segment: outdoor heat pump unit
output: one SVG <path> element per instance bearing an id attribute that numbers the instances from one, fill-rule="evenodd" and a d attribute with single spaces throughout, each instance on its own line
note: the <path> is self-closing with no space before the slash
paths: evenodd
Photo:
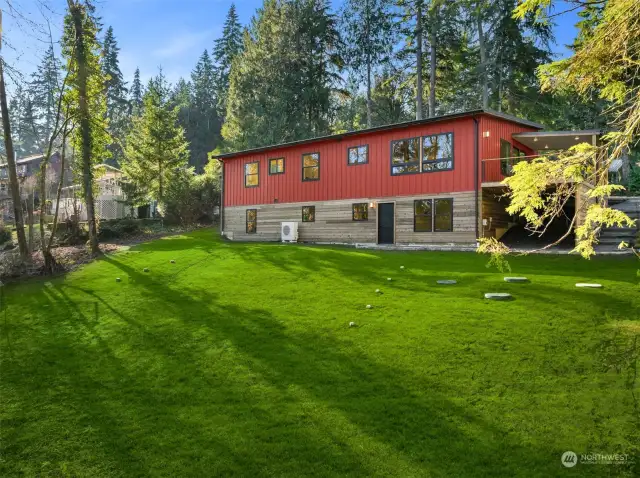
<path id="1" fill-rule="evenodd" d="M 298 222 L 281 222 L 281 238 L 282 242 L 297 242 L 298 238 Z"/>

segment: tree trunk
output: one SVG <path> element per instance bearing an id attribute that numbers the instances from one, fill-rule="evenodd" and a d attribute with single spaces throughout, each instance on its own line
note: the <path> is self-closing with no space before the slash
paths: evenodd
<path id="1" fill-rule="evenodd" d="M 486 52 L 486 47 L 483 29 L 482 14 L 482 10 L 480 5 L 478 5 L 476 13 L 480 55 L 480 63 L 482 87 L 482 107 L 486 109 L 489 107 L 489 93 L 488 74 Z"/>
<path id="2" fill-rule="evenodd" d="M 367 87 L 366 97 L 367 119 L 367 127 L 370 128 L 372 127 L 372 111 L 371 88 L 371 45 L 370 32 L 369 28 L 370 24 L 369 18 L 371 12 L 370 12 L 368 0 L 365 0 L 366 22 L 365 29 L 365 33 L 367 44 L 367 57 L 366 62 L 367 70 L 366 89 Z"/>
<path id="3" fill-rule="evenodd" d="M 12 200 L 14 211 L 15 224 L 20 254 L 23 260 L 27 260 L 28 256 L 28 247 L 25 234 L 21 200 L 14 153 L 6 94 L 4 78 L 3 64 L 4 60 L 0 57 L 0 108 L 2 116 L 3 130 L 7 160 L 7 164 Z"/>
<path id="4" fill-rule="evenodd" d="M 416 119 L 418 120 L 423 119 L 423 97 L 422 74 L 422 65 L 423 61 L 422 42 L 423 41 L 422 34 L 422 0 L 417 0 L 416 25 L 416 32 L 415 30 L 416 38 Z"/>
<path id="5" fill-rule="evenodd" d="M 372 127 L 372 110 L 371 87 L 371 65 L 370 56 L 368 53 L 367 58 L 367 95 L 366 99 L 367 113 L 367 127 L 370 128 Z"/>
<path id="6" fill-rule="evenodd" d="M 91 159 L 92 144 L 90 114 L 87 99 L 87 91 L 88 75 L 86 58 L 87 54 L 84 36 L 83 21 L 84 12 L 81 6 L 68 0 L 70 13 L 73 19 L 75 34 L 75 54 L 78 71 L 77 76 L 79 103 L 79 124 L 81 139 L 81 161 L 83 176 L 84 197 L 86 206 L 90 249 L 93 254 L 100 253 L 99 249 L 95 211 L 95 205 L 93 193 L 93 171 Z"/>
<path id="7" fill-rule="evenodd" d="M 26 201 L 27 201 L 26 207 L 27 211 L 28 223 L 28 248 L 30 254 L 34 251 L 34 214 L 33 216 L 34 208 L 34 193 L 30 192 L 27 197 Z"/>
<path id="8" fill-rule="evenodd" d="M 66 147 L 67 134 L 65 130 L 62 139 L 62 148 L 60 160 L 60 178 L 57 186 L 55 208 L 52 226 L 49 241 L 45 244 L 44 233 L 42 240 L 42 247 L 44 263 L 45 268 L 44 273 L 50 275 L 56 271 L 57 267 L 57 263 L 51 251 L 54 238 L 57 231 L 59 212 L 59 207 L 62 189 L 63 188 L 65 171 Z"/>
<path id="9" fill-rule="evenodd" d="M 433 118 L 436 114 L 435 107 L 436 109 L 436 47 L 435 28 L 432 27 L 432 31 L 430 37 L 430 81 L 429 104 L 429 116 Z"/>
<path id="10" fill-rule="evenodd" d="M 160 160 L 159 163 L 159 181 L 158 202 L 161 203 L 163 198 L 164 191 L 163 172 L 163 167 L 162 160 Z"/>

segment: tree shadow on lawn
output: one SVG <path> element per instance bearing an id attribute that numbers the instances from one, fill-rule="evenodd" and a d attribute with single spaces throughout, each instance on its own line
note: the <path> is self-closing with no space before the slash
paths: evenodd
<path id="1" fill-rule="evenodd" d="M 159 473 L 177 476 L 206 476 L 232 474 L 258 476 L 271 465 L 269 455 L 254 455 L 248 443 L 254 438 L 249 435 L 241 437 L 245 445 L 233 447 L 227 440 L 223 428 L 233 428 L 252 414 L 259 416 L 259 424 L 267 430 L 278 427 L 286 417 L 259 408 L 259 396 L 243 384 L 230 384 L 223 392 L 224 403 L 210 399 L 209 392 L 215 394 L 222 385 L 199 366 L 200 357 L 180 340 L 186 338 L 169 330 L 159 331 L 153 327 L 153 321 L 140 323 L 109 305 L 92 291 L 86 292 L 127 324 L 129 332 L 136 331 L 144 337 L 137 345 L 140 355 L 149 353 L 161 366 L 152 370 L 136 367 L 135 358 L 116 357 L 113 349 L 123 345 L 101 337 L 100 318 L 92 316 L 95 300 L 87 301 L 88 313 L 78 306 L 78 300 L 70 297 L 65 290 L 78 288 L 63 285 L 46 290 L 45 296 L 58 311 L 52 319 L 72 320 L 74 325 L 56 329 L 56 320 L 47 324 L 47 332 L 38 338 L 38 356 L 27 368 L 16 369 L 3 377 L 4 385 L 11 383 L 19 397 L 42 397 L 40 407 L 48 410 L 46 419 L 54 415 L 64 431 L 31 421 L 48 444 L 38 446 L 47 453 L 28 451 L 28 455 L 37 457 L 28 462 L 34 474 L 43 470 L 55 474 L 66 468 L 72 474 L 116 475 L 139 476 Z M 368 466 L 346 449 L 334 453 L 318 445 L 318 438 L 309 430 L 300 429 L 295 433 L 296 443 L 291 447 L 305 452 L 320 462 L 361 471 Z M 17 425 L 5 435 L 5 443 L 13 444 L 4 449 L 24 465 L 21 431 Z M 243 404 L 238 411 L 223 412 L 234 404 Z M 48 380 L 34 382 L 32 377 L 44 375 Z M 7 468 L 7 474 L 18 473 L 16 469 Z M 261 429 L 248 430 L 259 435 Z M 89 462 L 77 458 L 92 457 Z M 219 425 L 223 433 L 214 432 Z M 162 299 L 156 305 L 166 305 Z"/>
<path id="2" fill-rule="evenodd" d="M 635 263 L 622 262 L 617 258 L 604 258 L 604 262 L 625 265 L 620 270 L 599 268 L 597 261 L 588 262 L 576 257 L 551 258 L 558 267 L 558 271 L 543 262 L 544 268 L 537 267 L 538 257 L 515 257 L 518 272 L 500 272 L 486 267 L 487 258 L 473 253 L 435 252 L 364 251 L 344 248 L 259 244 L 252 244 L 248 247 L 236 247 L 232 250 L 251 263 L 267 263 L 297 277 L 304 273 L 313 272 L 321 274 L 325 272 L 351 280 L 363 287 L 380 288 L 383 292 L 400 291 L 412 294 L 423 293 L 442 299 L 450 298 L 455 301 L 460 299 L 483 300 L 485 292 L 507 292 L 513 294 L 516 303 L 499 305 L 504 310 L 517 310 L 520 306 L 516 302 L 520 299 L 535 301 L 536 311 L 553 316 L 560 311 L 581 310 L 591 315 L 600 314 L 613 310 L 617 313 L 627 313 L 635 307 L 632 297 L 611 296 L 612 289 L 606 287 L 602 290 L 574 290 L 575 281 L 567 278 L 565 286 L 559 287 L 539 276 L 552 275 L 563 277 L 572 275 L 594 281 L 608 280 L 631 283 L 636 276 Z M 531 275 L 531 282 L 523 284 L 504 283 L 503 276 L 518 275 Z M 455 285 L 439 285 L 436 281 L 442 279 L 455 279 L 460 282 Z M 577 268 L 573 273 L 562 259 L 566 259 Z"/>
<path id="3" fill-rule="evenodd" d="M 338 269 L 346 275 L 357 277 L 383 276 L 403 274 L 441 271 L 439 278 L 446 278 L 448 274 L 483 274 L 500 276 L 517 275 L 544 275 L 574 277 L 595 282 L 605 280 L 620 282 L 637 283 L 637 275 L 638 261 L 632 257 L 596 257 L 589 261 L 575 256 L 532 255 L 528 256 L 513 256 L 507 258 L 513 270 L 501 272 L 494 268 L 487 268 L 488 256 L 467 252 L 395 251 L 372 251 L 333 246 L 261 244 L 234 244 L 228 245 L 232 251 L 253 262 L 258 261 L 266 262 L 288 272 L 303 269 L 319 271 L 325 268 Z M 400 265 L 406 266 L 404 272 L 399 269 Z"/>
<path id="4" fill-rule="evenodd" d="M 313 453 L 306 465 L 331 464 L 331 473 L 380 472 L 386 462 L 408 461 L 407 473 L 432 473 L 446 475 L 516 474 L 521 470 L 544 470 L 548 473 L 557 472 L 555 450 L 544 449 L 543 445 L 523 446 L 514 435 L 486 421 L 472 409 L 455 404 L 450 398 L 459 394 L 443 384 L 376 361 L 328 336 L 311 331 L 301 334 L 288 334 L 282 323 L 265 310 L 245 310 L 232 305 L 221 305 L 216 295 L 202 289 L 197 299 L 156 282 L 152 283 L 143 274 L 116 260 L 104 258 L 131 276 L 143 287 L 153 287 L 148 292 L 150 310 L 160 307 L 173 312 L 187 330 L 208 328 L 211 339 L 229 341 L 248 359 L 252 371 L 275 387 L 284 401 L 300 401 L 301 397 L 290 388 L 299 388 L 345 418 L 349 427 L 354 426 L 363 439 L 379 442 L 380 446 L 362 451 L 353 443 L 347 444 L 349 433 L 330 424 L 315 423 L 331 441 L 342 442 L 339 455 L 321 439 L 305 436 Z M 168 328 L 143 343 L 146 349 L 179 367 L 190 363 L 182 372 L 189 386 L 201 373 L 197 352 L 178 342 L 174 332 Z M 269 464 L 258 447 L 253 455 L 258 462 L 277 467 L 282 473 L 303 473 L 296 466 L 301 459 L 285 451 L 274 457 L 280 464 Z M 383 452 L 388 447 L 395 454 L 376 464 L 377 468 L 370 470 L 366 454 Z M 294 448 L 292 440 L 305 430 L 296 423 L 278 439 Z M 277 427 L 283 416 L 260 417 L 259 428 Z M 111 307 L 112 311 L 133 327 L 145 327 Z M 239 401 L 247 401 L 244 392 L 252 389 L 252 384 L 247 382 L 245 391 L 237 390 Z M 395 474 L 387 463 L 384 473 Z"/>
<path id="5" fill-rule="evenodd" d="M 89 452 L 76 449 L 59 456 L 59 463 L 72 463 L 70 470 L 79 475 L 87 474 L 87 466 L 97 475 L 144 475 L 160 473 L 174 465 L 169 457 L 179 448 L 182 465 L 201 477 L 212 471 L 211 467 L 199 462 L 201 449 L 220 458 L 232 469 L 243 470 L 252 466 L 251 455 L 237 453 L 224 443 L 224 436 L 216 440 L 210 435 L 199 447 L 189 448 L 189 441 L 196 443 L 205 430 L 202 422 L 189 420 L 174 413 L 183 395 L 180 390 L 166 388 L 162 381 L 178 375 L 176 383 L 185 375 L 199 379 L 203 376 L 194 365 L 193 357 L 181 362 L 179 370 L 165 369 L 156 374 L 146 369 L 133 372 L 126 358 L 115 356 L 114 347 L 123 345 L 101 337 L 99 307 L 92 301 L 88 302 L 89 311 L 85 312 L 65 291 L 68 286 L 58 287 L 48 289 L 47 297 L 60 312 L 57 317 L 76 320 L 72 327 L 63 328 L 71 333 L 57 334 L 55 323 L 47 330 L 32 376 L 43 375 L 43 369 L 50 369 L 51 383 L 34 384 L 23 372 L 13 383 L 15 387 L 21 387 L 25 396 L 46 388 L 57 390 L 56 398 L 45 400 L 44 407 L 57 409 L 54 413 L 66 430 L 62 443 L 70 437 L 73 426 L 81 435 L 81 441 L 75 447 L 82 448 L 86 441 L 94 443 Z M 160 356 L 171 357 L 175 351 L 163 346 L 164 342 L 146 327 L 131 319 L 126 320 L 131 329 L 137 329 L 143 337 L 144 347 L 154 349 Z M 92 458 L 88 463 L 73 463 L 75 454 Z M 48 440 L 56 451 L 60 446 L 51 435 Z M 99 453 L 101 457 L 96 467 L 94 453 Z M 110 311 L 125 319 L 115 308 L 109 307 Z M 185 400 L 192 397 L 188 392 Z M 186 400 L 183 404 L 194 405 Z M 187 438 L 181 442 L 178 437 Z"/>

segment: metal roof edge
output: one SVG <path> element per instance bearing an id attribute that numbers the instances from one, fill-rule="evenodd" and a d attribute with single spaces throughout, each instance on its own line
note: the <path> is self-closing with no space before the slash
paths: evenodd
<path id="1" fill-rule="evenodd" d="M 453 113 L 419 120 L 415 120 L 399 123 L 388 124 L 370 128 L 299 140 L 283 143 L 264 146 L 233 152 L 210 156 L 215 159 L 229 159 L 250 154 L 259 153 L 281 148 L 285 148 L 317 142 L 354 136 L 382 131 L 397 129 L 462 118 L 471 117 L 478 115 L 485 114 L 503 119 L 512 122 L 534 128 L 543 129 L 543 126 L 537 123 L 511 115 L 488 109 L 477 109 L 457 113 Z"/>

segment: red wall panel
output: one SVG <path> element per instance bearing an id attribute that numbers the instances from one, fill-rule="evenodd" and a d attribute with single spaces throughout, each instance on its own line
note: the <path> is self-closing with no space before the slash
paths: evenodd
<path id="1" fill-rule="evenodd" d="M 500 145 L 501 139 L 508 141 L 514 146 L 523 151 L 528 155 L 533 154 L 533 151 L 512 138 L 512 134 L 522 132 L 537 131 L 537 129 L 506 121 L 502 119 L 490 116 L 483 115 L 480 121 L 480 160 L 482 161 L 480 179 L 481 182 L 501 182 L 504 178 L 501 169 L 500 154 L 501 156 Z M 489 136 L 485 138 L 483 133 L 489 131 Z"/>
<path id="2" fill-rule="evenodd" d="M 466 191 L 474 190 L 474 149 L 475 143 L 474 120 L 471 116 L 452 120 L 415 126 L 406 126 L 391 130 L 372 132 L 340 139 L 321 140 L 317 142 L 274 149 L 264 152 L 225 159 L 225 193 L 224 206 L 280 203 L 398 196 Z M 449 132 L 454 132 L 454 170 L 393 176 L 390 172 L 390 146 L 392 141 L 414 137 Z M 480 158 L 499 157 L 500 134 L 505 134 L 504 138 L 510 140 L 510 132 L 528 131 L 533 130 L 507 121 L 490 118 L 483 115 L 480 121 Z M 302 154 L 320 152 L 320 181 L 302 181 Z M 369 163 L 362 165 L 347 165 L 347 147 L 369 145 Z M 258 187 L 244 188 L 244 164 L 258 160 L 260 174 Z M 268 175 L 268 159 L 285 157 L 285 174 Z M 490 127 L 491 132 L 488 143 L 483 143 L 482 132 Z"/>

